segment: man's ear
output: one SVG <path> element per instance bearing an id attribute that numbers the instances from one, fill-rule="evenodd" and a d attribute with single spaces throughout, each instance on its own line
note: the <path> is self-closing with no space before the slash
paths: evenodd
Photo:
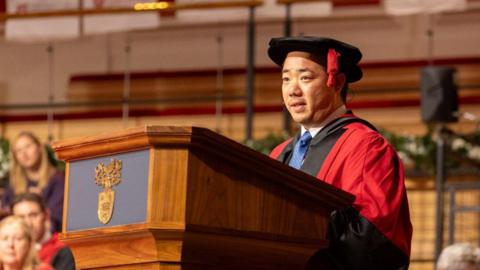
<path id="1" fill-rule="evenodd" d="M 335 76 L 335 91 L 341 91 L 343 87 L 346 82 L 346 77 L 344 73 L 340 73 Z"/>

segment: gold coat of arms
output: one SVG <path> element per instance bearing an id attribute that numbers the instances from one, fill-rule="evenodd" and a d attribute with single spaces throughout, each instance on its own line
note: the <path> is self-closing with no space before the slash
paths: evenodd
<path id="1" fill-rule="evenodd" d="M 115 192 L 112 188 L 113 186 L 118 185 L 121 181 L 121 177 L 122 161 L 120 160 L 111 159 L 110 163 L 106 167 L 103 162 L 100 162 L 95 169 L 95 183 L 99 186 L 103 187 L 103 191 L 99 193 L 97 214 L 100 222 L 104 224 L 108 223 L 112 217 L 115 199 Z"/>

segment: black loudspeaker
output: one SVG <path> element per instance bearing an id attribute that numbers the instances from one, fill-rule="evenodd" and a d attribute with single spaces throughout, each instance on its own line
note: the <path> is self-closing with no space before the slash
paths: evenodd
<path id="1" fill-rule="evenodd" d="M 454 78 L 456 70 L 452 67 L 444 67 L 430 66 L 422 69 L 421 74 L 421 110 L 422 120 L 427 123 L 441 123 L 456 122 L 458 119 L 458 100 L 457 87 Z"/>

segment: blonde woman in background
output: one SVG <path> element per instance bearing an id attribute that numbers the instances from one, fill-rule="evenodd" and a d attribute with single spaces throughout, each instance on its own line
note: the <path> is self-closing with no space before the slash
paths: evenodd
<path id="1" fill-rule="evenodd" d="M 10 216 L 3 219 L 0 223 L 0 270 L 53 270 L 52 267 L 39 261 L 36 254 L 35 245 L 30 227 L 19 217 Z"/>
<path id="2" fill-rule="evenodd" d="M 4 209 L 9 208 L 15 196 L 23 193 L 32 192 L 42 195 L 51 217 L 51 232 L 57 232 L 61 230 L 63 209 L 64 187 L 64 173 L 57 170 L 49 160 L 45 146 L 39 140 L 33 133 L 24 131 L 17 135 L 11 143 L 11 167 L 9 180 L 9 184 L 2 199 L 2 205 Z"/>

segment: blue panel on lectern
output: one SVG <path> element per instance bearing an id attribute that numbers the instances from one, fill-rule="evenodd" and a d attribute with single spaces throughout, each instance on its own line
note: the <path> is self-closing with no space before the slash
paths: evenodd
<path id="1" fill-rule="evenodd" d="M 71 231 L 114 226 L 119 225 L 138 223 L 144 223 L 146 220 L 146 211 L 148 183 L 149 161 L 149 150 L 143 150 L 132 152 L 85 160 L 74 161 L 70 162 L 69 173 L 67 216 L 67 231 Z M 115 199 L 112 217 L 110 221 L 106 224 L 102 224 L 99 220 L 97 215 L 98 201 L 99 193 L 104 189 L 95 183 L 95 169 L 101 161 L 107 166 L 113 159 L 122 160 L 121 183 L 113 187 L 115 194 Z"/>

